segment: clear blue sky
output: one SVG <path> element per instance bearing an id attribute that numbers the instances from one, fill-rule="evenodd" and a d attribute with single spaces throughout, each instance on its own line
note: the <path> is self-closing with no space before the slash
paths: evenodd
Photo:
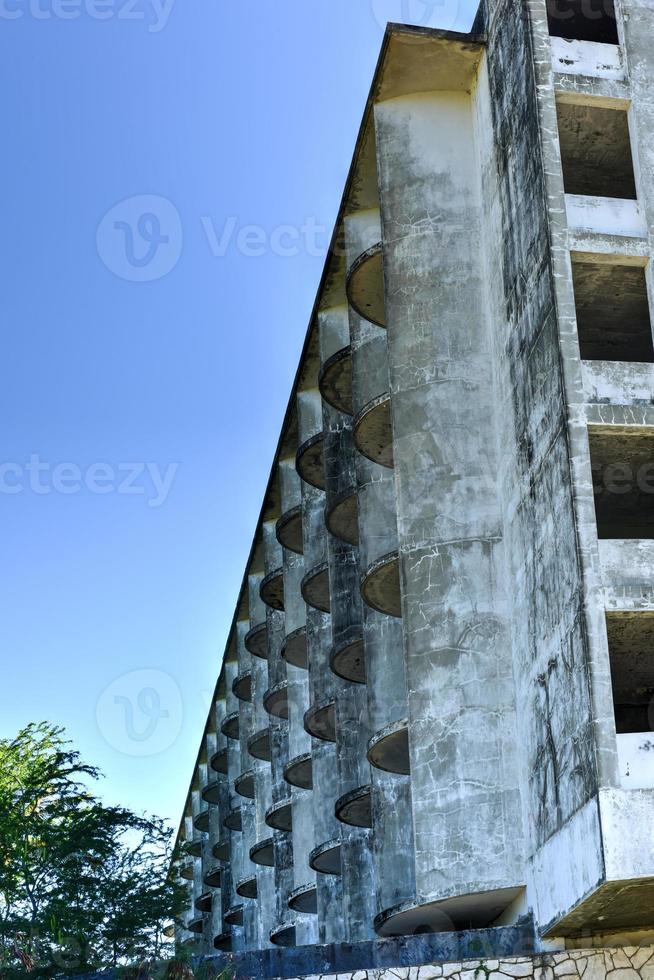
<path id="1" fill-rule="evenodd" d="M 0 498 L 2 537 L 0 631 L 2 658 L 0 736 L 9 736 L 28 721 L 46 719 L 64 726 L 87 758 L 105 770 L 104 798 L 179 819 L 277 438 L 386 20 L 468 29 L 475 5 L 467 0 L 232 0 L 0 0 L 0 60 L 2 76 L 2 308 Z"/>

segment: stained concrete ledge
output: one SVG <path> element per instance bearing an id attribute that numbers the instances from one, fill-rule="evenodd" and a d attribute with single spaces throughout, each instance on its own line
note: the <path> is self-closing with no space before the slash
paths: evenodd
<path id="1" fill-rule="evenodd" d="M 311 736 L 323 741 L 336 742 L 336 698 L 330 697 L 310 706 L 304 715 L 304 728 Z"/>
<path id="2" fill-rule="evenodd" d="M 256 899 L 258 896 L 258 891 L 256 874 L 252 874 L 238 881 L 235 890 L 238 896 L 248 899 Z"/>
<path id="3" fill-rule="evenodd" d="M 186 848 L 188 854 L 193 857 L 201 857 L 202 855 L 203 839 L 197 839 L 187 843 Z"/>
<path id="4" fill-rule="evenodd" d="M 268 714 L 283 720 L 288 720 L 289 716 L 288 689 L 288 681 L 284 680 L 266 691 L 263 696 L 263 705 Z"/>
<path id="5" fill-rule="evenodd" d="M 240 796 L 247 799 L 254 799 L 255 795 L 255 771 L 251 769 L 239 775 L 234 781 L 234 791 Z"/>
<path id="6" fill-rule="evenodd" d="M 328 562 L 323 562 L 310 570 L 303 578 L 301 584 L 301 594 L 307 604 L 322 612 L 330 613 L 331 609 Z"/>
<path id="7" fill-rule="evenodd" d="M 263 622 L 254 626 L 246 635 L 244 639 L 244 644 L 247 650 L 254 656 L 260 659 L 267 660 L 268 654 L 268 640 L 267 623 Z"/>
<path id="8" fill-rule="evenodd" d="M 351 266 L 346 283 L 346 290 L 348 301 L 358 315 L 379 327 L 386 327 L 386 316 L 384 290 L 382 242 L 378 242 L 360 255 Z"/>
<path id="9" fill-rule="evenodd" d="M 301 505 L 297 505 L 286 512 L 278 519 L 275 530 L 277 539 L 282 546 L 297 554 L 303 554 L 303 536 L 302 509 Z"/>
<path id="10" fill-rule="evenodd" d="M 410 775 L 410 762 L 408 738 L 408 723 L 406 718 L 387 725 L 369 740 L 367 756 L 370 763 L 378 769 L 400 775 Z"/>
<path id="11" fill-rule="evenodd" d="M 348 345 L 335 353 L 323 363 L 319 376 L 319 389 L 324 400 L 331 406 L 347 415 L 351 415 L 353 410 L 352 401 L 352 348 Z"/>
<path id="12" fill-rule="evenodd" d="M 355 446 L 360 453 L 372 461 L 387 468 L 394 468 L 393 445 L 393 437 L 391 415 L 391 405 L 389 392 L 385 392 L 377 396 L 365 405 L 356 416 L 353 425 L 353 438 Z"/>
<path id="13" fill-rule="evenodd" d="M 309 752 L 300 755 L 291 760 L 284 768 L 284 780 L 290 784 L 299 788 L 308 790 L 313 789 L 312 754 Z"/>
<path id="14" fill-rule="evenodd" d="M 202 934 L 204 925 L 204 920 L 203 915 L 196 917 L 189 922 L 187 926 L 188 931 L 195 934 Z"/>
<path id="15" fill-rule="evenodd" d="M 250 848 L 249 855 L 250 859 L 253 863 L 263 867 L 274 867 L 274 839 L 271 837 L 256 843 Z"/>
<path id="16" fill-rule="evenodd" d="M 358 495 L 356 487 L 351 487 L 331 498 L 325 506 L 325 523 L 328 530 L 332 535 L 348 544 L 357 546 L 359 542 L 358 513 Z"/>
<path id="17" fill-rule="evenodd" d="M 235 711 L 225 717 L 221 725 L 221 732 L 227 737 L 233 740 L 239 740 L 239 712 Z"/>
<path id="18" fill-rule="evenodd" d="M 306 633 L 306 626 L 302 626 L 286 636 L 282 643 L 280 651 L 280 655 L 282 659 L 293 666 L 304 669 L 308 669 L 308 659 Z"/>
<path id="19" fill-rule="evenodd" d="M 292 801 L 290 798 L 275 804 L 266 811 L 265 818 L 266 825 L 276 830 L 284 832 L 292 832 Z"/>
<path id="20" fill-rule="evenodd" d="M 335 876 L 340 876 L 342 872 L 341 865 L 341 842 L 340 838 L 334 838 L 320 845 L 312 850 L 309 857 L 309 866 L 318 873 Z"/>
<path id="21" fill-rule="evenodd" d="M 248 752 L 252 757 L 262 761 L 271 762 L 271 746 L 270 729 L 267 727 L 255 733 L 247 740 L 247 746 Z"/>
<path id="22" fill-rule="evenodd" d="M 324 436 L 322 432 L 312 436 L 299 447 L 296 457 L 296 470 L 303 481 L 320 490 L 325 490 L 324 461 Z"/>
<path id="23" fill-rule="evenodd" d="M 275 611 L 284 612 L 284 587 L 283 568 L 279 567 L 267 575 L 262 581 L 260 587 L 260 596 L 263 602 L 269 607 Z"/>
<path id="24" fill-rule="evenodd" d="M 295 911 L 305 914 L 317 914 L 317 886 L 315 881 L 300 886 L 294 889 L 289 896 L 288 903 L 289 908 Z"/>
<path id="25" fill-rule="evenodd" d="M 252 675 L 251 671 L 245 671 L 237 676 L 232 683 L 232 693 L 240 700 L 246 702 L 250 702 L 252 693 Z"/>
<path id="26" fill-rule="evenodd" d="M 520 892 L 520 888 L 506 888 L 487 892 L 459 896 L 438 902 L 407 902 L 382 912 L 375 918 L 374 925 L 375 931 L 383 937 L 415 934 L 419 931 L 428 931 L 433 933 L 448 932 L 461 928 L 486 928 L 489 922 L 495 921 L 518 896 Z"/>
<path id="27" fill-rule="evenodd" d="M 223 826 L 231 831 L 240 832 L 242 831 L 242 812 L 240 807 L 232 809 L 223 820 Z"/>
<path id="28" fill-rule="evenodd" d="M 214 753 L 211 758 L 210 763 L 211 768 L 216 772 L 224 775 L 228 775 L 228 756 L 227 749 L 223 748 Z"/>
<path id="29" fill-rule="evenodd" d="M 372 808 L 371 785 L 366 785 L 346 793 L 336 801 L 334 809 L 336 819 L 345 824 L 368 829 L 372 828 Z"/>
<path id="30" fill-rule="evenodd" d="M 203 876 L 203 883 L 209 887 L 214 888 L 220 888 L 221 886 L 222 869 L 220 865 L 212 868 Z"/>
<path id="31" fill-rule="evenodd" d="M 217 805 L 220 801 L 220 781 L 216 778 L 207 784 L 202 791 L 201 796 L 204 801 L 211 805 Z"/>
<path id="32" fill-rule="evenodd" d="M 402 616 L 398 552 L 393 552 L 377 559 L 362 576 L 361 585 L 361 594 L 366 604 L 376 611 L 399 618 Z"/>
<path id="33" fill-rule="evenodd" d="M 363 640 L 360 639 L 333 650 L 330 657 L 330 668 L 334 674 L 349 682 L 364 685 L 366 684 L 365 656 Z"/>

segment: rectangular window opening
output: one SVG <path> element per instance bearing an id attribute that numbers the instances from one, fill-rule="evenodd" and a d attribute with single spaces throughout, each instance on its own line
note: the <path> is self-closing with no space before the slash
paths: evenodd
<path id="1" fill-rule="evenodd" d="M 599 539 L 654 539 L 654 429 L 648 428 L 620 426 L 589 426 L 590 451 L 598 535 Z"/>
<path id="2" fill-rule="evenodd" d="M 550 35 L 570 40 L 590 41 L 617 45 L 619 41 L 613 0 L 547 0 L 548 22 Z"/>
<path id="3" fill-rule="evenodd" d="M 621 612 L 606 614 L 616 728 L 618 734 L 651 732 L 654 728 L 654 612 Z"/>
<path id="4" fill-rule="evenodd" d="M 576 313 L 581 354 L 582 359 L 649 363 L 654 362 L 654 344 L 645 269 L 641 266 L 573 260 L 573 278 Z"/>
<path id="5" fill-rule="evenodd" d="M 564 102 L 557 105 L 559 135 L 565 190 L 568 194 L 635 200 L 637 197 L 627 113 L 624 109 L 609 108 Z"/>

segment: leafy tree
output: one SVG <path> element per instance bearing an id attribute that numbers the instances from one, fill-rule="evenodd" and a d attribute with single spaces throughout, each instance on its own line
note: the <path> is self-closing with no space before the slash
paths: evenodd
<path id="1" fill-rule="evenodd" d="M 29 973 L 45 977 L 63 976 L 165 955 L 169 947 L 163 928 L 182 913 L 186 902 L 186 891 L 166 875 L 171 858 L 172 831 L 159 818 L 139 816 L 124 808 L 105 806 L 88 788 L 101 776 L 98 769 L 83 762 L 60 728 L 42 723 L 29 725 L 12 740 L 0 740 L 0 976 Z"/>

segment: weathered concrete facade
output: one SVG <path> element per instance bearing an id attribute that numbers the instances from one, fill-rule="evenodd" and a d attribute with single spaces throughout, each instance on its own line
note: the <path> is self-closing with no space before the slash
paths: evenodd
<path id="1" fill-rule="evenodd" d="M 188 881 L 194 904 L 186 925 L 198 952 L 367 943 L 377 937 L 501 929 L 533 920 L 538 944 L 579 947 L 583 936 L 654 938 L 654 350 L 650 312 L 654 291 L 654 5 L 648 0 L 489 0 L 468 35 L 389 25 L 280 441 L 180 830 L 187 853 L 176 870 Z"/>

